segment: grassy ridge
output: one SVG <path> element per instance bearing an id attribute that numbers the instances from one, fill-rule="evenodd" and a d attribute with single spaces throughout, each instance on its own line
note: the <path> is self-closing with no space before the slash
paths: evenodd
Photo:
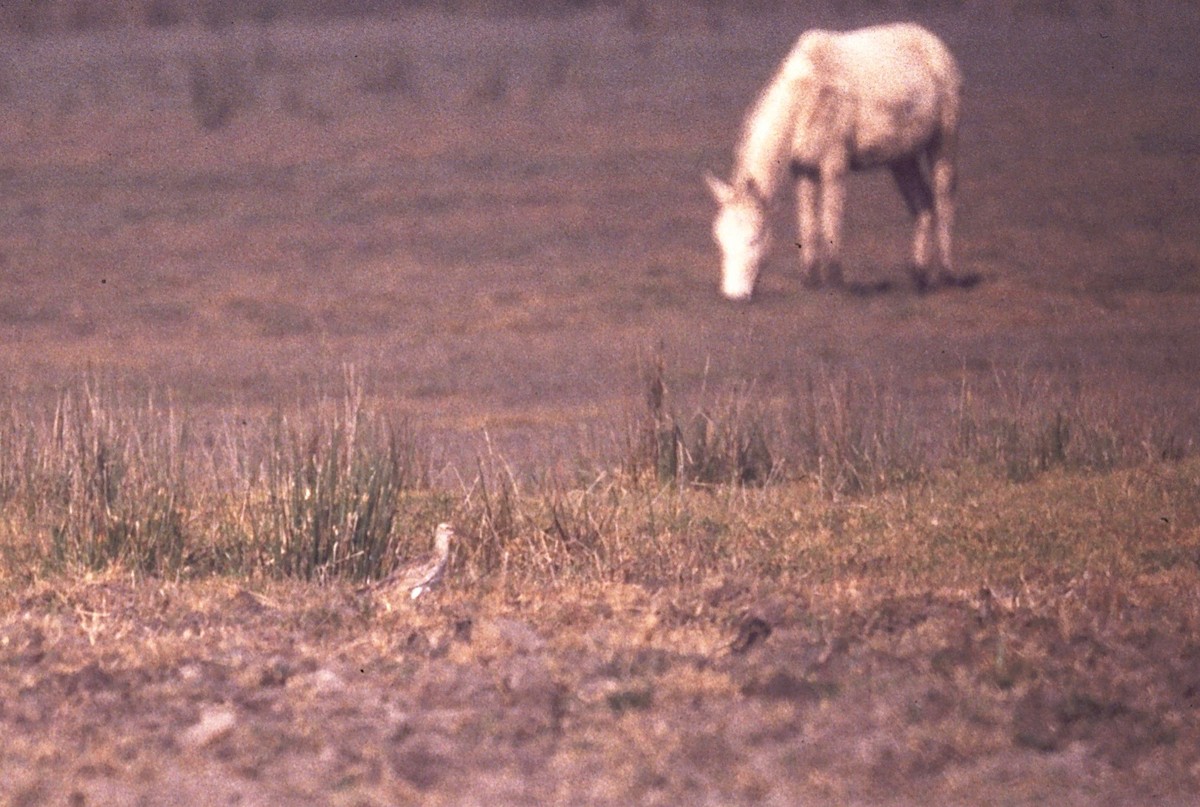
<path id="1" fill-rule="evenodd" d="M 89 383 L 63 393 L 54 411 L 30 412 L 11 404 L 0 423 L 0 537 L 10 572 L 32 575 L 114 567 L 150 575 L 363 580 L 383 575 L 400 559 L 426 549 L 433 522 L 452 518 L 465 538 L 456 555 L 456 576 L 464 583 L 581 581 L 694 582 L 715 571 L 747 570 L 759 575 L 830 575 L 879 567 L 881 574 L 1018 577 L 1028 563 L 1077 570 L 1097 561 L 1108 567 L 1194 562 L 1200 472 L 1188 434 L 1171 419 L 1137 410 L 1073 403 L 1025 380 L 986 397 L 964 388 L 948 416 L 924 420 L 872 384 L 826 378 L 813 379 L 797 402 L 781 407 L 740 389 L 684 409 L 672 401 L 661 361 L 647 374 L 645 410 L 616 438 L 617 456 L 576 456 L 573 473 L 516 473 L 495 453 L 482 455 L 473 474 L 452 485 L 434 482 L 433 442 L 410 423 L 397 423 L 371 410 L 352 383 L 340 402 L 323 404 L 307 420 L 277 417 L 194 435 L 169 403 L 127 401 L 121 393 Z"/>

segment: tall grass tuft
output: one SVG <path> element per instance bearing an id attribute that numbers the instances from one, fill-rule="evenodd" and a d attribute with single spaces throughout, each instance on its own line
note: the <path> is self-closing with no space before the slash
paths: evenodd
<path id="1" fill-rule="evenodd" d="M 856 382 L 845 376 L 835 376 L 822 371 L 808 378 L 802 392 L 798 393 L 788 415 L 789 455 L 799 471 L 817 480 L 822 489 L 832 494 L 872 493 L 917 479 L 927 472 L 930 459 L 920 443 L 921 431 L 913 414 L 905 409 L 884 387 L 870 380 Z"/>
<path id="2" fill-rule="evenodd" d="M 150 401 L 138 407 L 127 407 L 91 383 L 61 395 L 49 420 L 19 422 L 14 413 L 2 431 L 0 450 L 8 457 L 0 476 L 5 502 L 21 501 L 24 522 L 48 538 L 45 559 L 53 567 L 98 569 L 116 562 L 149 575 L 175 573 L 185 566 L 187 521 L 191 498 L 184 458 L 186 435 L 173 410 Z"/>
<path id="3" fill-rule="evenodd" d="M 471 536 L 469 543 L 461 548 L 463 562 L 477 576 L 487 576 L 501 581 L 533 579 L 557 579 L 568 560 L 552 537 L 550 520 L 537 491 L 546 491 L 546 485 L 531 482 L 531 490 L 525 489 L 520 478 L 506 462 L 492 450 L 489 442 L 487 454 L 477 460 L 477 474 L 472 483 L 463 493 L 458 516 L 464 527 L 463 534 Z"/>
<path id="4" fill-rule="evenodd" d="M 271 574 L 323 580 L 335 576 L 363 579 L 378 576 L 388 570 L 397 549 L 398 528 L 413 528 L 421 519 L 412 519 L 428 502 L 409 495 L 428 490 L 430 483 L 429 451 L 408 424 L 397 425 L 363 409 L 361 392 L 348 394 L 341 410 L 304 428 L 281 418 L 274 426 L 265 475 L 267 518 L 260 521 L 251 539 L 263 570 Z"/>
<path id="5" fill-rule="evenodd" d="M 89 383 L 63 393 L 52 413 L 39 418 L 12 406 L 0 421 L 0 512 L 7 539 L 19 535 L 50 568 L 102 568 L 115 565 L 159 576 L 219 573 L 328 579 L 337 575 L 359 580 L 386 574 L 399 557 L 427 551 L 433 524 L 452 508 L 447 495 L 430 491 L 431 455 L 428 444 L 407 421 L 397 424 L 364 408 L 361 390 L 349 389 L 339 407 L 328 406 L 299 426 L 281 415 L 247 436 L 193 441 L 174 410 L 152 402 L 128 406 L 114 393 Z"/>
<path id="6" fill-rule="evenodd" d="M 1182 418 L 1152 411 L 1151 406 L 1113 394 L 1060 385 L 1031 374 L 997 376 L 989 388 L 975 389 L 963 384 L 957 408 L 957 433 L 951 462 L 996 469 L 1009 481 L 1024 482 L 1053 469 L 1104 470 L 1145 461 L 1179 460 L 1191 453 L 1193 446 L 1178 425 Z"/>
<path id="7" fill-rule="evenodd" d="M 780 469 L 771 448 L 772 438 L 768 409 L 745 389 L 735 389 L 725 398 L 699 408 L 690 416 L 680 416 L 669 400 L 665 368 L 659 356 L 645 376 L 645 409 L 635 422 L 625 453 L 624 470 L 634 479 L 643 480 L 651 476 L 661 482 L 755 485 L 766 484 Z"/>

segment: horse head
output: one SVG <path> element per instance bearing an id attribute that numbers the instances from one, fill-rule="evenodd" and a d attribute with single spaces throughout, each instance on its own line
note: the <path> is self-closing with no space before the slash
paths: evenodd
<path id="1" fill-rule="evenodd" d="M 736 180 L 732 185 L 710 175 L 705 176 L 708 186 L 719 207 L 713 226 L 713 234 L 722 254 L 722 276 L 721 291 L 727 298 L 735 300 L 750 300 L 762 261 L 767 253 L 769 245 L 769 229 L 767 225 L 767 202 L 751 179 Z"/>

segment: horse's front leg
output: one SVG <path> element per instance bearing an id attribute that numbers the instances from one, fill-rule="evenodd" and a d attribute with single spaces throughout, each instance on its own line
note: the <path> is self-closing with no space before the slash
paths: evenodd
<path id="1" fill-rule="evenodd" d="M 814 171 L 802 169 L 796 179 L 796 197 L 799 239 L 797 245 L 800 251 L 801 268 L 804 274 L 804 284 L 814 288 L 820 284 L 819 264 L 821 252 L 820 235 L 818 229 L 817 204 L 818 198 L 818 174 Z"/>
<path id="2" fill-rule="evenodd" d="M 846 178 L 847 168 L 842 160 L 822 167 L 820 176 L 821 192 L 821 226 L 824 243 L 825 259 L 827 278 L 831 284 L 840 285 L 842 281 L 842 274 L 840 258 L 842 227 L 846 189 Z"/>

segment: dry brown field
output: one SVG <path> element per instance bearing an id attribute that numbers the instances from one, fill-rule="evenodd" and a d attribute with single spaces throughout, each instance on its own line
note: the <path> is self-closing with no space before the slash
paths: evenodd
<path id="1" fill-rule="evenodd" d="M 602 7 L 552 14 L 409 11 L 385 17 L 5 35 L 0 76 L 0 802 L 16 804 L 1191 804 L 1200 788 L 1200 237 L 1200 66 L 1196 4 L 1016 3 L 820 3 L 802 8 Z M 789 200 L 779 206 L 776 247 L 752 305 L 722 301 L 703 172 L 726 173 L 744 110 L 799 31 L 814 25 L 844 27 L 899 16 L 926 21 L 960 57 L 966 81 L 956 252 L 961 282 L 918 292 L 903 269 L 909 223 L 888 176 L 855 176 L 848 197 L 844 289 L 805 290 L 794 258 Z M 336 475 L 305 457 L 338 456 L 336 410 L 345 407 L 414 431 L 421 469 L 385 496 L 399 515 L 366 538 L 369 552 L 309 563 L 298 550 L 327 515 L 306 483 Z M 425 545 L 433 523 L 452 518 L 460 535 L 446 585 L 416 605 L 389 609 L 352 593 L 357 583 Z M 370 451 L 333 493 L 373 470 Z"/>

